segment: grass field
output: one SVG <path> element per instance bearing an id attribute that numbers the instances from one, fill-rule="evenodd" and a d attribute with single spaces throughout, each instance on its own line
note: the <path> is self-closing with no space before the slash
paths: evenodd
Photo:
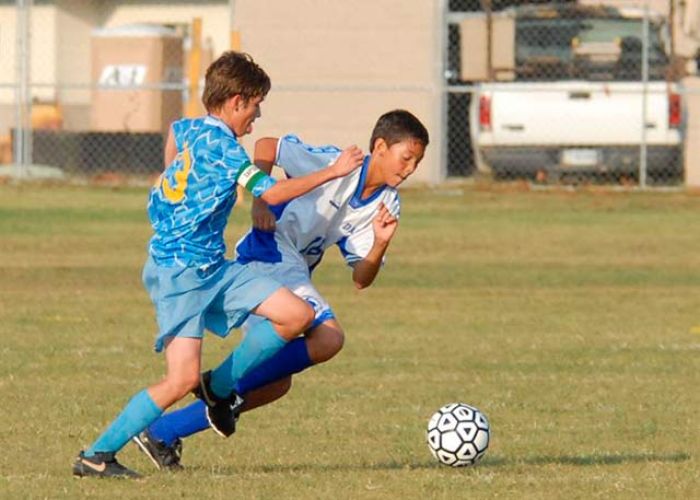
<path id="1" fill-rule="evenodd" d="M 337 358 L 296 378 L 292 392 L 278 403 L 242 416 L 238 433 L 227 441 L 206 432 L 185 442 L 183 473 L 158 473 L 131 444 L 120 454 L 122 462 L 147 475 L 141 482 L 72 479 L 69 466 L 78 450 L 91 442 L 133 393 L 162 375 L 162 359 L 150 351 L 155 328 L 152 307 L 139 282 L 149 231 L 145 210 L 146 190 L 24 185 L 0 187 L 0 445 L 0 498 L 335 498 L 680 498 L 699 498 L 700 481 L 700 197 L 680 193 L 508 192 L 461 187 L 405 192 L 401 225 L 382 275 L 371 289 L 358 293 L 334 250 L 317 272 L 317 284 L 333 305 L 347 333 L 346 347 Z M 492 445 L 482 465 L 467 469 L 452 469 L 435 464 L 424 441 L 424 428 L 434 409 L 456 400 L 479 406 L 491 419 Z M 214 364 L 238 341 L 236 332 L 223 341 L 210 336 L 205 343 L 205 365 Z M 242 209 L 231 219 L 230 241 L 245 228 L 248 213 Z"/>

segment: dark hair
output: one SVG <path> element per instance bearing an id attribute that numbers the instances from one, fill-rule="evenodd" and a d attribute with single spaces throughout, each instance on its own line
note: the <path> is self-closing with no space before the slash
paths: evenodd
<path id="1" fill-rule="evenodd" d="M 249 54 L 232 51 L 225 52 L 208 67 L 205 78 L 205 87 L 203 92 L 202 101 L 207 111 L 217 110 L 230 98 L 237 94 L 241 95 L 244 101 L 260 96 L 265 96 L 269 91 L 271 87 L 270 79 L 266 72 L 257 64 Z"/>
<path id="2" fill-rule="evenodd" d="M 425 148 L 429 143 L 429 135 L 427 130 L 420 120 L 411 113 L 405 110 L 397 109 L 384 114 L 378 119 L 371 136 L 369 147 L 371 153 L 374 148 L 376 140 L 380 138 L 384 140 L 389 147 L 406 139 L 414 139 L 422 143 Z"/>

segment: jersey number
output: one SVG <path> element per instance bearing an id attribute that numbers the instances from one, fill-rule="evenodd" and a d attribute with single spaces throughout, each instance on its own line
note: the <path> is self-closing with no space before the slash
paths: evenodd
<path id="1" fill-rule="evenodd" d="M 187 143 L 185 143 L 183 150 L 178 156 L 180 157 L 180 166 L 175 172 L 173 176 L 174 183 L 171 185 L 165 174 L 161 175 L 161 189 L 166 199 L 173 203 L 179 203 L 184 199 L 188 181 L 188 177 L 191 167 L 191 158 Z"/>

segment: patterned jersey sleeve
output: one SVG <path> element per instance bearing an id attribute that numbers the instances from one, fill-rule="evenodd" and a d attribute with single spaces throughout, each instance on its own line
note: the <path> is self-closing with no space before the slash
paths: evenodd
<path id="1" fill-rule="evenodd" d="M 330 145 L 322 146 L 312 146 L 304 143 L 295 135 L 288 134 L 279 139 L 277 149 L 275 164 L 282 168 L 289 177 L 297 177 L 309 174 L 324 168 L 334 161 L 342 151 L 335 146 Z"/>
<path id="2" fill-rule="evenodd" d="M 346 263 L 351 266 L 355 263 L 365 258 L 371 250 L 374 243 L 374 231 L 372 222 L 377 213 L 378 206 L 374 206 L 373 210 L 367 213 L 367 223 L 350 235 L 341 239 L 337 244 Z M 400 214 L 400 201 L 397 190 L 387 188 L 387 191 L 383 197 L 382 201 L 391 214 L 398 218 Z M 383 265 L 386 259 L 384 257 L 381 264 Z"/>
<path id="3" fill-rule="evenodd" d="M 227 145 L 223 154 L 224 158 L 224 162 L 231 177 L 231 179 L 251 193 L 254 197 L 259 197 L 275 184 L 275 179 L 263 172 L 250 162 L 250 159 L 245 151 L 239 144 L 235 143 L 234 145 Z"/>
<path id="4" fill-rule="evenodd" d="M 185 118 L 172 122 L 171 128 L 172 127 L 174 137 L 177 150 L 179 152 L 183 151 L 186 140 L 185 134 L 189 130 L 191 126 L 192 120 Z"/>

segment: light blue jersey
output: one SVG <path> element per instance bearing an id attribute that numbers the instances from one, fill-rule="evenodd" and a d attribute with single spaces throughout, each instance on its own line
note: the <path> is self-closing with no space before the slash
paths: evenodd
<path id="1" fill-rule="evenodd" d="M 242 185 L 255 196 L 259 197 L 274 184 L 275 180 L 252 165 L 248 156 L 233 133 L 225 124 L 215 117 L 208 116 L 194 119 L 182 119 L 172 125 L 177 151 L 177 155 L 173 162 L 167 167 L 150 193 L 148 211 L 154 234 L 150 242 L 149 253 L 157 264 L 163 266 L 207 266 L 219 263 L 224 257 L 226 249 L 223 234 L 231 211 L 236 201 L 236 184 Z"/>
<path id="2" fill-rule="evenodd" d="M 166 169 L 150 192 L 148 211 L 154 233 L 150 243 L 148 259 L 141 277 L 155 307 L 159 329 L 155 344 L 156 351 L 161 351 L 169 337 L 202 338 L 205 329 L 223 337 L 233 328 L 240 326 L 254 308 L 281 286 L 275 279 L 259 274 L 237 262 L 226 260 L 223 234 L 236 199 L 236 185 L 242 185 L 255 196 L 260 196 L 276 182 L 251 164 L 248 156 L 228 127 L 215 117 L 179 120 L 172 125 L 177 150 L 176 158 Z"/>

